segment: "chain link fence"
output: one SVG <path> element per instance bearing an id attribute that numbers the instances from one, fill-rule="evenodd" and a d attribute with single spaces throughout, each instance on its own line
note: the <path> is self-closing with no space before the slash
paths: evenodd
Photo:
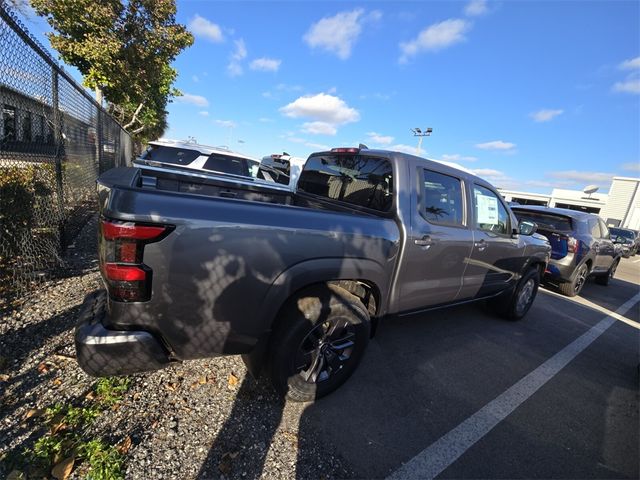
<path id="1" fill-rule="evenodd" d="M 132 142 L 127 132 L 95 102 L 91 96 L 67 74 L 27 30 L 5 3 L 0 0 L 0 311 L 21 300 L 62 265 L 61 253 L 73 240 L 88 218 L 95 210 L 95 181 L 99 174 L 113 167 L 131 164 Z"/>

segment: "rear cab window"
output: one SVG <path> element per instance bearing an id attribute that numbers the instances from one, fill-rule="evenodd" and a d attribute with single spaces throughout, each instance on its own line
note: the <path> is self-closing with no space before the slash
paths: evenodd
<path id="1" fill-rule="evenodd" d="M 355 154 L 340 154 L 326 153 L 309 157 L 300 175 L 298 182 L 298 191 L 359 207 L 374 210 L 380 212 L 390 212 L 393 202 L 393 173 L 391 164 L 387 158 Z"/>

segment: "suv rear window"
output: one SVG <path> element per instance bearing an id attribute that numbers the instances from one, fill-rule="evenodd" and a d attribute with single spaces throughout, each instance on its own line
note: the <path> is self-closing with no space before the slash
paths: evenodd
<path id="1" fill-rule="evenodd" d="M 313 156 L 308 159 L 298 181 L 298 190 L 312 194 L 387 213 L 391 208 L 393 197 L 393 176 L 391 164 L 387 159 L 360 155 L 337 155 L 328 154 Z"/>
<path id="2" fill-rule="evenodd" d="M 540 230 L 547 230 L 559 232 L 572 232 L 573 228 L 571 218 L 560 215 L 556 215 L 547 213 L 529 211 L 512 208 L 512 210 L 519 220 L 535 222 Z"/>
<path id="3" fill-rule="evenodd" d="M 203 167 L 203 169 L 222 173 L 244 176 L 251 176 L 248 161 L 243 158 L 235 157 L 231 155 L 214 154 L 216 153 L 210 155 Z"/>
<path id="4" fill-rule="evenodd" d="M 188 165 L 200 156 L 200 152 L 195 150 L 157 145 L 148 145 L 146 150 L 142 154 L 140 158 L 147 160 L 170 164 L 183 165 Z"/>

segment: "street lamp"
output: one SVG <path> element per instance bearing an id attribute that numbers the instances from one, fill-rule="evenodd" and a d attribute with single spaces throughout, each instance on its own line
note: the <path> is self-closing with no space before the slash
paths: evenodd
<path id="1" fill-rule="evenodd" d="M 413 135 L 418 137 L 417 155 L 419 156 L 421 152 L 422 139 L 426 136 L 430 136 L 433 130 L 433 129 L 429 127 L 423 131 L 419 128 L 417 127 L 410 130 L 415 134 Z"/>

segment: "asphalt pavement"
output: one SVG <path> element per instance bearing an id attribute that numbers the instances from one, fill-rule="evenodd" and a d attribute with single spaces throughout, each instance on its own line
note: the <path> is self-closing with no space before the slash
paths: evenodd
<path id="1" fill-rule="evenodd" d="M 622 261 L 615 278 L 607 288 L 589 280 L 580 296 L 572 299 L 542 288 L 526 319 L 516 322 L 500 320 L 476 305 L 461 306 L 399 319 L 386 319 L 368 349 L 365 359 L 350 381 L 332 395 L 306 408 L 300 420 L 299 437 L 311 434 L 345 459 L 358 478 L 639 478 L 639 417 L 638 413 L 640 349 L 640 255 Z"/>

